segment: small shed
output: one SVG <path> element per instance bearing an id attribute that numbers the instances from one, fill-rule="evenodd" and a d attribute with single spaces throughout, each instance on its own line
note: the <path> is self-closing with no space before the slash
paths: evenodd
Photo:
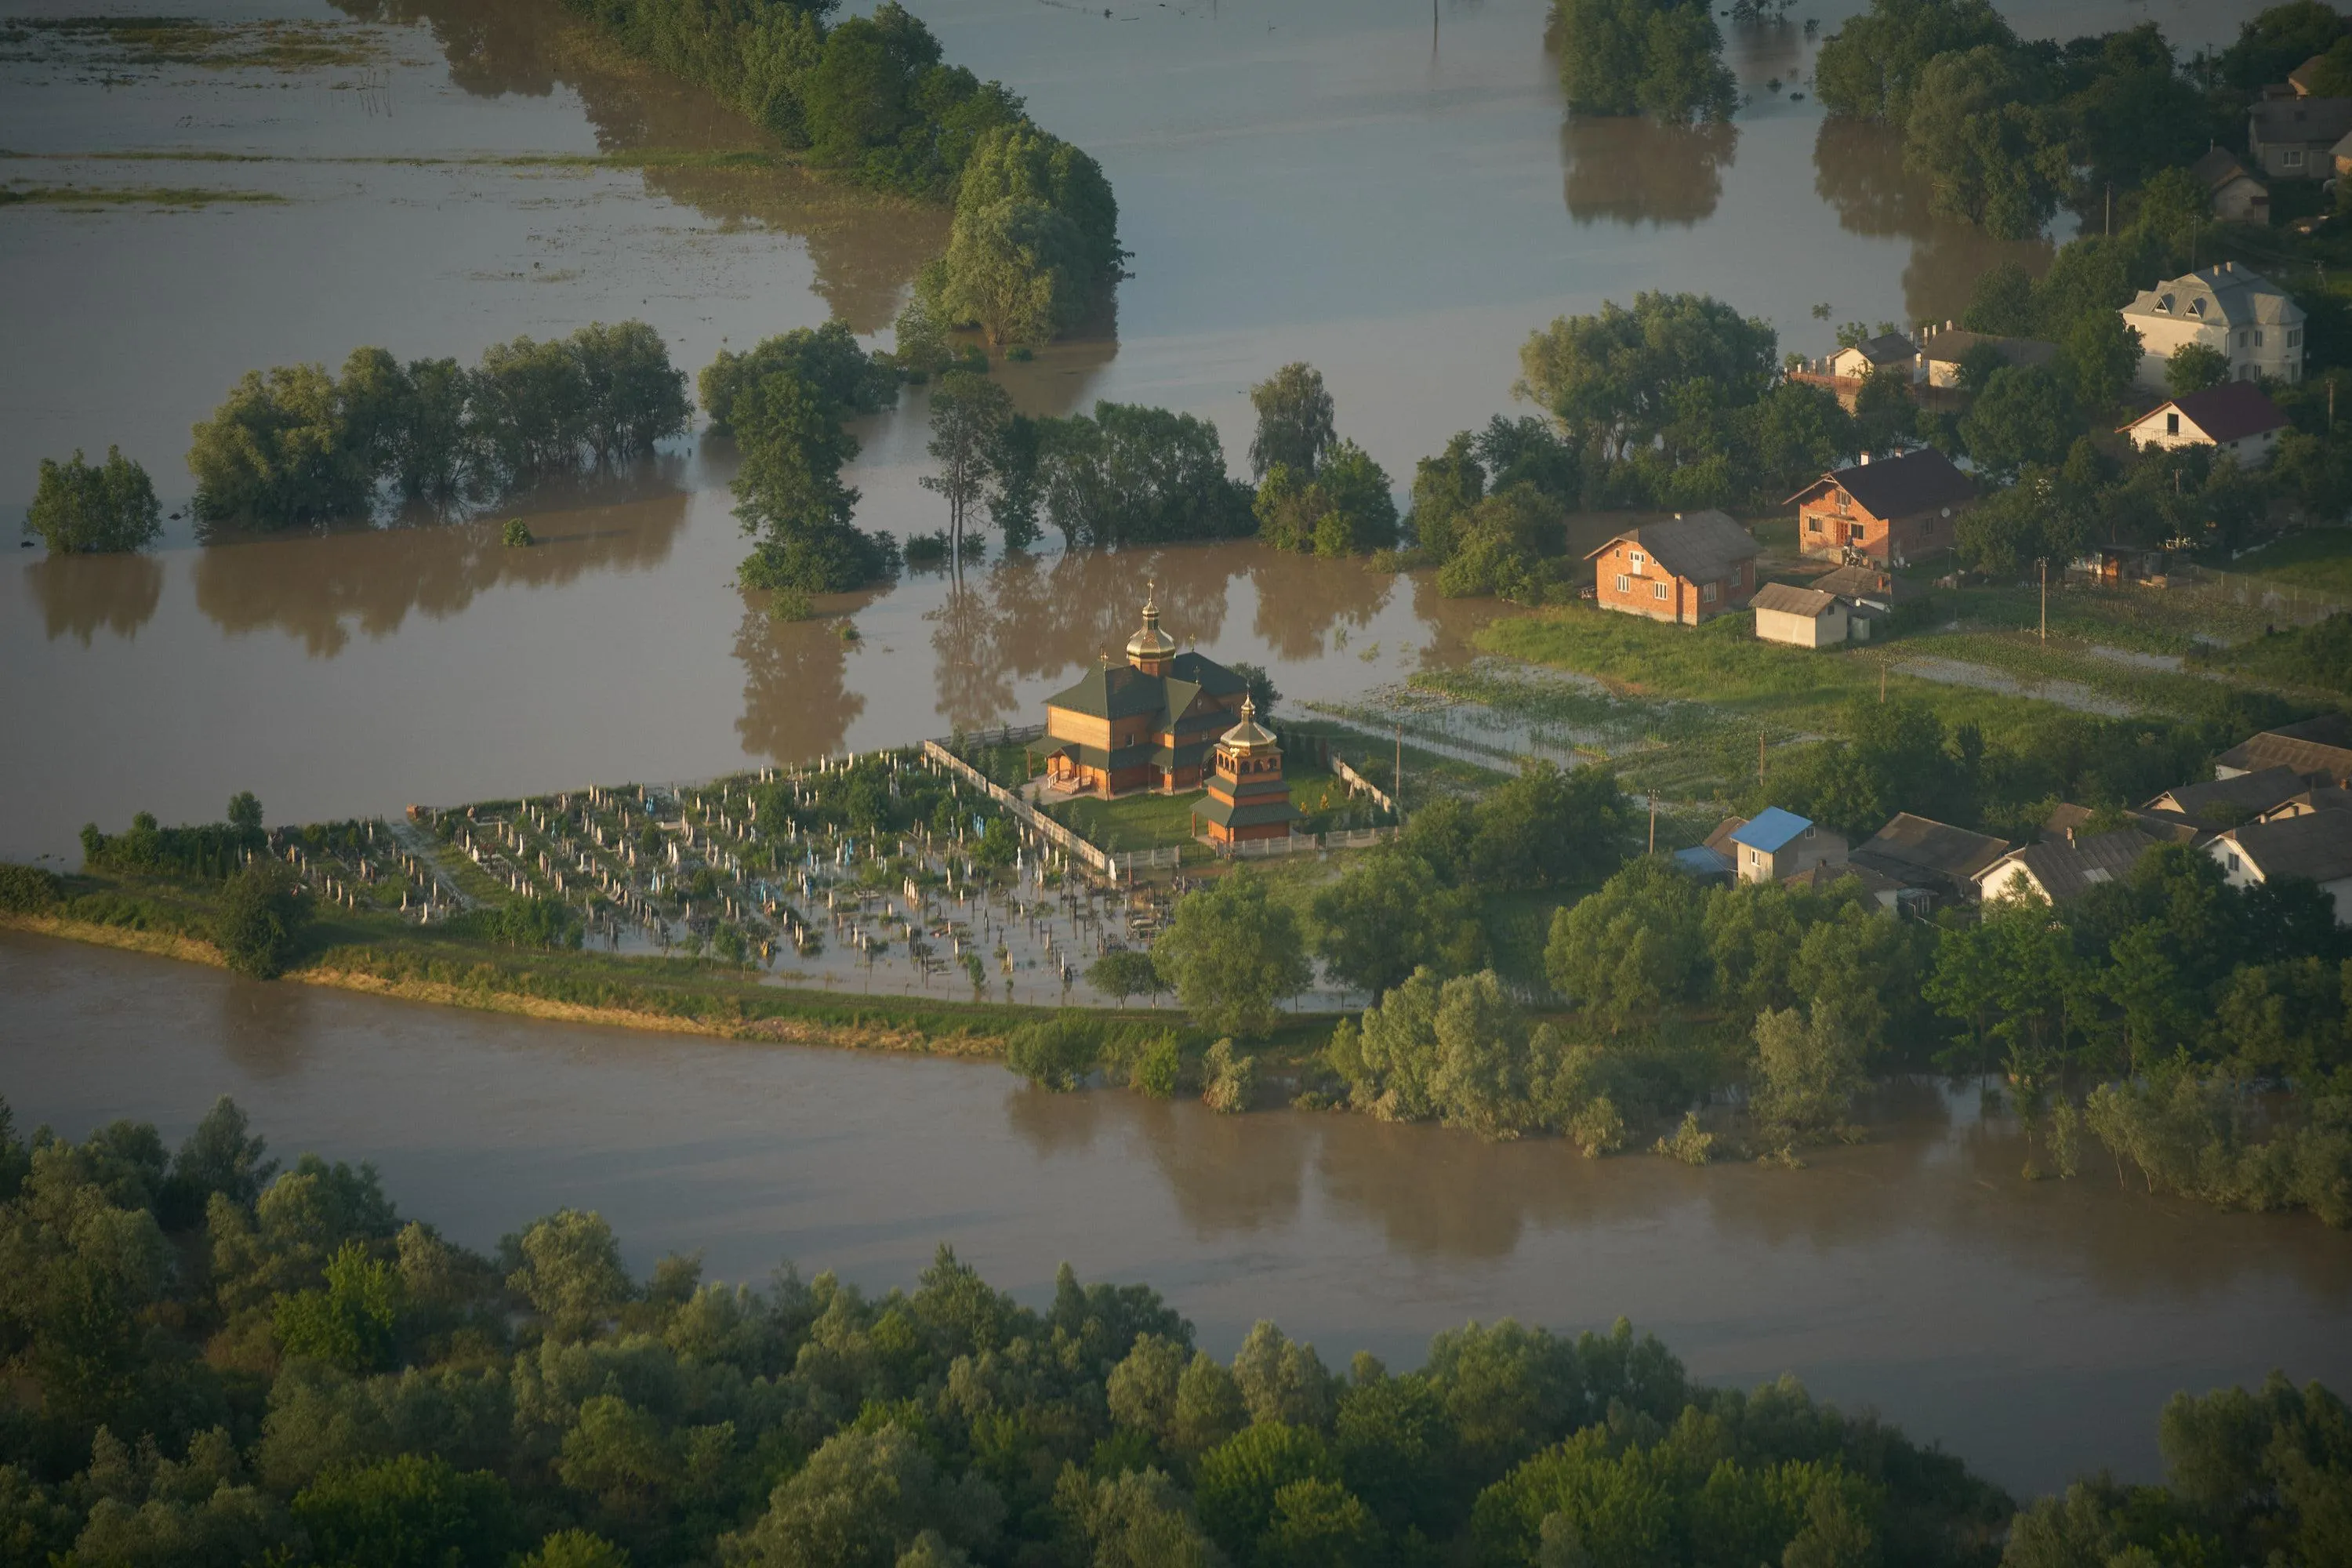
<path id="1" fill-rule="evenodd" d="M 1771 582 L 1758 589 L 1752 600 L 1758 638 L 1811 649 L 1846 642 L 1850 632 L 1848 606 L 1837 595 L 1817 589 Z"/>
<path id="2" fill-rule="evenodd" d="M 2190 165 L 2190 173 L 2205 190 L 2212 214 L 2221 220 L 2267 226 L 2270 221 L 2270 195 L 2266 185 L 2257 179 L 2234 154 L 2216 145 Z"/>
<path id="3" fill-rule="evenodd" d="M 1785 809 L 1772 805 L 1740 826 L 1728 836 L 1741 881 L 1773 882 L 1809 871 L 1818 865 L 1841 866 L 1846 864 L 1848 846 L 1843 837 Z"/>

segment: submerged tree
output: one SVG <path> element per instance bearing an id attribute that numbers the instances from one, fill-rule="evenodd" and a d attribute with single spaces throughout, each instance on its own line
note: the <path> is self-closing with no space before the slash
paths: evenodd
<path id="1" fill-rule="evenodd" d="M 161 535 L 161 507 L 145 469 L 110 446 L 103 464 L 89 464 L 79 448 L 66 463 L 42 459 L 36 494 L 26 518 L 25 531 L 38 537 L 52 553 L 136 552 Z"/>

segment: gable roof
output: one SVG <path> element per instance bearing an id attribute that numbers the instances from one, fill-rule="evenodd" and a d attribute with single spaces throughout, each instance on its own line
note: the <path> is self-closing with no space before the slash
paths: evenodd
<path id="1" fill-rule="evenodd" d="M 2254 382 L 2232 380 L 2172 399 L 2119 428 L 2126 431 L 2138 428 L 2170 410 L 2176 410 L 2184 420 L 2216 443 L 2228 443 L 2287 426 L 2289 419 Z"/>
<path id="2" fill-rule="evenodd" d="M 1740 563 L 1760 553 L 1754 538 L 1737 521 L 1719 510 L 1711 509 L 1656 522 L 1645 523 L 1613 536 L 1585 556 L 1590 561 L 1621 542 L 1631 542 L 1646 551 L 1661 568 L 1675 576 L 1701 584 L 1732 576 Z"/>
<path id="3" fill-rule="evenodd" d="M 2287 84 L 2302 94 L 2309 94 L 2317 73 L 2325 60 L 2325 54 L 2314 54 L 2287 74 Z"/>
<path id="4" fill-rule="evenodd" d="M 2249 134 L 2251 141 L 2272 143 L 2332 143 L 2352 130 L 2352 98 L 2295 96 L 2256 101 L 2249 110 Z"/>
<path id="5" fill-rule="evenodd" d="M 2075 837 L 2067 841 L 2045 841 L 2010 853 L 1979 875 L 1979 889 L 1988 899 L 2003 895 L 2016 868 L 2024 868 L 2052 903 L 2062 903 L 2101 883 L 2120 879 L 2158 842 L 2138 829 L 2129 827 L 2094 836 Z"/>
<path id="6" fill-rule="evenodd" d="M 2141 809 L 2155 815 L 2181 819 L 2210 828 L 2228 826 L 2267 811 L 2309 787 L 2303 775 L 2290 767 L 2276 765 L 2229 777 L 2175 787 L 2147 802 Z"/>
<path id="7" fill-rule="evenodd" d="M 1837 605 L 1837 595 L 1814 588 L 1804 588 L 1771 582 L 1757 591 L 1751 601 L 1752 608 L 1760 611 L 1774 611 L 1818 619 Z"/>
<path id="8" fill-rule="evenodd" d="M 2216 843 L 2231 843 L 2263 879 L 2301 877 L 2323 883 L 2352 877 L 2352 815 L 2340 811 L 2319 811 L 2305 815 L 2244 826 L 2217 836 Z"/>
<path id="9" fill-rule="evenodd" d="M 1958 364 L 1978 346 L 1990 346 L 2001 354 L 2008 363 L 2018 366 L 2045 365 L 2053 362 L 2058 354 L 2058 345 L 2049 341 L 1987 334 L 1948 326 L 1927 338 L 1922 353 L 1930 363 Z"/>
<path id="10" fill-rule="evenodd" d="M 2217 146 L 2211 148 L 2190 165 L 2190 172 L 2210 197 L 2237 179 L 2254 178 L 2242 162 L 2227 150 Z"/>
<path id="11" fill-rule="evenodd" d="M 2323 774 L 2338 781 L 2352 779 L 2352 725 L 2342 715 L 2331 714 L 2257 734 L 2217 757 L 2215 765 L 2252 772 L 2283 766 L 2305 775 Z"/>
<path id="12" fill-rule="evenodd" d="M 1191 682 L 1213 696 L 1223 697 L 1239 694 L 1246 690 L 1247 681 L 1234 670 L 1196 651 L 1189 650 L 1175 656 L 1170 662 L 1171 674 L 1173 678 Z"/>
<path id="13" fill-rule="evenodd" d="M 1857 353 L 1874 367 L 1910 362 L 1916 354 L 1916 347 L 1906 333 L 1895 331 L 1875 336 L 1840 350 L 1838 353 Z"/>
<path id="14" fill-rule="evenodd" d="M 1840 486 L 1872 516 L 1887 521 L 1972 500 L 1978 493 L 1976 483 L 1934 447 L 1924 447 L 1875 462 L 1866 460 L 1830 473 L 1789 500 L 1793 503 L 1811 495 L 1824 484 Z"/>
<path id="15" fill-rule="evenodd" d="M 1948 878 L 1970 880 L 2011 850 L 2010 842 L 1905 812 L 1898 814 L 1875 835 L 1853 851 L 1853 859 Z"/>
<path id="16" fill-rule="evenodd" d="M 1920 590 L 1891 572 L 1875 566 L 1859 563 L 1840 566 L 1812 580 L 1811 588 L 1856 602 L 1895 605 L 1917 597 Z"/>
<path id="17" fill-rule="evenodd" d="M 1771 805 L 1728 835 L 1732 841 L 1766 854 L 1774 853 L 1812 827 L 1811 821 L 1782 808 Z"/>

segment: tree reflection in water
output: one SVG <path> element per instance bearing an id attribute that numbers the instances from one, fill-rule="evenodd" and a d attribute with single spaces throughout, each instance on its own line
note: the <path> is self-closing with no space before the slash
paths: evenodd
<path id="1" fill-rule="evenodd" d="M 599 68 L 593 37 L 552 0 L 331 0 L 344 14 L 367 22 L 426 26 L 446 55 L 452 82 L 474 97 L 546 96 L 561 86 L 576 91 L 604 153 L 772 152 L 774 144 L 761 131 L 707 93 L 657 71 L 619 74 Z M 904 201 L 884 201 L 781 164 L 732 166 L 677 163 L 641 170 L 646 189 L 724 224 L 760 226 L 803 240 L 815 272 L 815 291 L 857 332 L 869 335 L 887 326 L 920 264 L 945 247 L 950 216 L 943 209 Z"/>
<path id="2" fill-rule="evenodd" d="M 1560 130 L 1566 205 L 1570 216 L 1584 226 L 1604 221 L 1628 226 L 1691 227 L 1713 216 L 1722 194 L 1722 174 L 1735 160 L 1738 133 L 1732 124 L 1681 126 L 1662 123 L 1644 116 L 1604 117 L 1570 116 Z"/>
<path id="3" fill-rule="evenodd" d="M 163 567 L 152 556 L 139 552 L 98 554 L 52 554 L 26 564 L 24 572 L 27 588 L 43 611 L 47 638 L 52 641 L 69 633 L 87 648 L 100 629 L 129 640 L 152 618 L 160 604 Z"/>
<path id="4" fill-rule="evenodd" d="M 768 616 L 763 594 L 746 608 L 732 651 L 743 668 L 743 713 L 735 725 L 745 753 L 789 765 L 840 752 L 848 727 L 866 710 L 866 698 L 848 688 L 847 661 L 857 646 L 844 640 L 834 615 L 847 615 L 871 602 L 872 595 L 824 599 L 827 616 L 801 622 L 778 622 Z"/>
<path id="5" fill-rule="evenodd" d="M 1843 229 L 1867 237 L 1908 238 L 1913 248 L 1902 278 L 1906 310 L 1911 323 L 1957 319 L 1968 306 L 1977 278 L 1999 263 L 2014 260 L 2037 277 L 2048 268 L 2053 249 L 2047 240 L 2003 241 L 1971 226 L 1931 214 L 1927 184 L 1904 167 L 1900 137 L 1889 128 L 1868 122 L 1833 118 L 1822 121 L 1814 150 L 1816 194 L 1834 210 Z"/>

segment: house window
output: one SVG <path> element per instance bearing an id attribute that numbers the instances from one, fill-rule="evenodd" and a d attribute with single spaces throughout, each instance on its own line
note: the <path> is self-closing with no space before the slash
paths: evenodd
<path id="1" fill-rule="evenodd" d="M 2173 295 L 2167 294 L 2160 297 L 2157 307 L 2159 311 L 2171 314 L 2175 309 L 2175 300 Z"/>
<path id="2" fill-rule="evenodd" d="M 1842 490 L 1835 495 L 1835 502 L 1836 510 L 1841 513 L 1844 513 L 1850 510 L 1850 497 Z"/>
<path id="3" fill-rule="evenodd" d="M 2180 416 L 2177 412 L 2168 412 L 2166 416 L 2166 435 L 2176 436 L 2179 435 Z"/>
<path id="4" fill-rule="evenodd" d="M 1621 595 L 1624 595 L 1630 593 L 1630 581 L 1627 575 L 1621 574 L 1616 575 L 1614 580 L 1615 591 Z"/>
<path id="5" fill-rule="evenodd" d="M 1668 597 L 1668 585 L 1664 580 L 1653 582 L 1653 592 L 1654 599 L 1664 600 Z"/>
<path id="6" fill-rule="evenodd" d="M 2290 348 L 2301 347 L 2303 340 L 2303 329 L 2299 327 L 2289 327 L 2286 335 L 2286 346 Z"/>
<path id="7" fill-rule="evenodd" d="M 1644 564 L 1644 557 L 1643 552 L 1637 550 L 1629 552 L 1628 559 L 1631 569 L 1636 573 L 1641 572 Z"/>
<path id="8" fill-rule="evenodd" d="M 1702 602 L 1709 604 L 1717 603 L 1719 596 L 1719 584 L 1710 582 L 1703 586 L 1702 593 Z"/>
<path id="9" fill-rule="evenodd" d="M 2301 149 L 2286 149 L 2282 151 L 2282 163 L 2284 168 L 2301 168 L 2304 164 L 2305 153 Z"/>
<path id="10" fill-rule="evenodd" d="M 1806 521 L 1807 531 L 1814 534 L 1820 534 L 1822 531 L 1822 520 L 1817 515 L 1808 515 Z"/>
<path id="11" fill-rule="evenodd" d="M 1848 542 L 1858 543 L 1863 542 L 1865 536 L 1865 527 L 1858 522 L 1848 525 Z"/>
<path id="12" fill-rule="evenodd" d="M 2253 333 L 2253 347 L 2260 348 L 2264 346 L 2264 334 L 2263 329 L 2254 329 Z"/>
<path id="13" fill-rule="evenodd" d="M 2242 348 L 2248 346 L 2249 333 L 2242 329 L 2239 334 L 2239 346 Z"/>

